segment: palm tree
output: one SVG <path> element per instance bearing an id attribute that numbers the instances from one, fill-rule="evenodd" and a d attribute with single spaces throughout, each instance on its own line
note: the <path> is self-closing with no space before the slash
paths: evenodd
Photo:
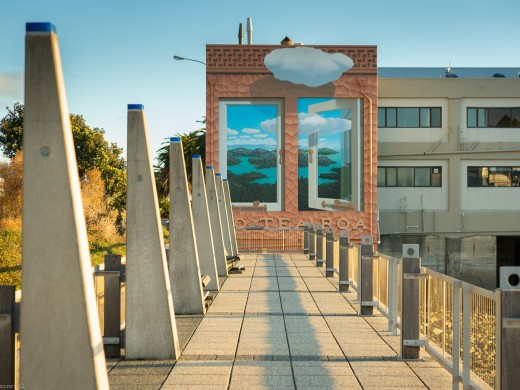
<path id="1" fill-rule="evenodd" d="M 180 137 L 183 147 L 187 176 L 190 187 L 191 187 L 192 156 L 196 154 L 200 155 L 204 167 L 205 161 L 205 150 L 206 128 L 204 127 L 186 134 L 176 134 L 176 136 Z M 155 171 L 156 184 L 159 200 L 168 198 L 169 194 L 169 172 L 170 150 L 170 144 L 169 140 L 166 140 L 161 148 L 157 152 Z M 198 122 L 205 124 L 206 120 L 204 116 L 204 119 Z"/>

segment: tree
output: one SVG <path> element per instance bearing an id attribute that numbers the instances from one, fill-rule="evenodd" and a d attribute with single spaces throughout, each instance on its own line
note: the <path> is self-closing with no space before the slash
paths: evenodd
<path id="1" fill-rule="evenodd" d="M 192 157 L 197 154 L 201 156 L 203 166 L 205 166 L 206 136 L 206 128 L 204 127 L 186 134 L 177 134 L 176 136 L 180 137 L 182 142 L 188 182 L 191 186 L 192 161 Z M 168 139 L 164 144 L 157 152 L 157 163 L 155 166 L 155 173 L 158 196 L 160 200 L 169 196 L 169 172 L 170 150 L 170 143 Z M 205 124 L 207 119 L 202 120 L 197 122 Z"/>
<path id="2" fill-rule="evenodd" d="M 104 137 L 104 129 L 94 128 L 87 125 L 82 115 L 70 114 L 70 121 L 74 141 L 79 177 L 84 182 L 87 178 L 86 173 L 94 169 L 98 169 L 104 184 L 105 201 L 109 210 L 117 210 L 116 225 L 122 234 L 124 230 L 123 216 L 126 206 L 126 164 L 122 156 L 122 149 L 113 143 L 109 143 Z M 0 129 L 0 149 L 7 157 L 11 158 L 23 148 L 23 104 L 15 103 L 12 109 L 7 107 L 8 114 L 2 119 Z"/>
<path id="3" fill-rule="evenodd" d="M 15 156 L 16 153 L 22 149 L 23 135 L 23 111 L 24 107 L 22 103 L 17 102 L 13 104 L 13 108 L 6 107 L 7 111 L 7 115 L 0 121 L 0 151 L 7 157 L 11 159 Z"/>

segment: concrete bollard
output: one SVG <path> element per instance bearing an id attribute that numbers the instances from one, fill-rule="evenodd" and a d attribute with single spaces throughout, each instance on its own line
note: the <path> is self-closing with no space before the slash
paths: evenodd
<path id="1" fill-rule="evenodd" d="M 205 314 L 204 295 L 201 282 L 201 276 L 197 246 L 193 222 L 183 150 L 181 139 L 177 137 L 172 137 L 170 145 L 170 228 L 169 272 L 173 295 L 175 314 Z"/>
<path id="2" fill-rule="evenodd" d="M 222 179 L 223 183 L 224 197 L 226 205 L 229 230 L 231 245 L 231 250 L 232 250 L 231 254 L 234 256 L 238 256 L 238 247 L 236 237 L 236 231 L 234 221 L 234 217 L 232 207 L 232 202 L 230 194 L 229 183 L 226 179 Z"/>
<path id="3" fill-rule="evenodd" d="M 350 279 L 349 270 L 349 250 L 351 250 L 349 243 L 348 230 L 340 230 L 339 247 L 339 292 L 349 292 L 349 286 L 353 283 Z"/>
<path id="4" fill-rule="evenodd" d="M 217 191 L 215 176 L 214 171 L 212 166 L 206 166 L 206 191 L 211 224 L 213 243 L 214 244 L 215 260 L 217 268 L 218 276 L 227 276 L 228 274 L 226 257 L 220 215 Z"/>
<path id="5" fill-rule="evenodd" d="M 215 259 L 215 254 L 213 242 L 213 237 L 210 221 L 205 182 L 204 181 L 203 168 L 200 155 L 193 155 L 192 162 L 192 210 L 195 229 L 200 239 L 197 240 L 197 246 L 199 257 L 200 270 L 203 275 L 207 275 L 211 278 L 208 284 L 204 288 L 204 290 L 215 291 L 219 291 L 219 281 Z"/>
<path id="6" fill-rule="evenodd" d="M 303 244 L 304 248 L 304 254 L 309 254 L 309 224 L 308 222 L 304 222 Z"/>
<path id="7" fill-rule="evenodd" d="M 15 333 L 14 324 L 15 320 L 14 316 L 15 300 L 15 286 L 0 285 L 0 387 L 7 388 L 15 388 Z"/>
<path id="8" fill-rule="evenodd" d="M 152 161 L 153 157 L 150 152 L 144 108 L 142 104 L 128 104 L 127 123 L 127 136 L 128 153 L 127 184 L 127 250 L 126 303 L 126 359 L 176 359 L 180 353 L 170 281 L 166 256 Z M 153 331 L 150 331 L 150 324 L 153 324 Z M 114 335 L 118 334 L 114 328 Z M 106 280 L 111 283 L 116 281 Z"/>
<path id="9" fill-rule="evenodd" d="M 224 194 L 224 189 L 223 182 L 221 174 L 215 174 L 217 193 L 221 221 L 223 234 L 224 246 L 226 251 L 226 255 L 232 255 L 232 246 L 231 241 L 229 220 L 227 207 Z"/>
<path id="10" fill-rule="evenodd" d="M 360 269 L 361 273 L 360 286 L 360 315 L 373 315 L 373 308 L 378 303 L 374 301 L 373 286 L 373 257 L 374 253 L 373 246 L 373 236 L 365 235 L 361 237 L 361 258 Z"/>
<path id="11" fill-rule="evenodd" d="M 496 292 L 497 298 L 496 333 L 497 337 L 496 342 L 496 388 L 499 390 L 510 390 L 518 388 L 520 381 L 520 371 L 518 368 L 518 348 L 520 345 L 520 267 L 516 266 L 511 266 L 507 267 L 500 267 L 500 281 L 499 288 Z"/>
<path id="12" fill-rule="evenodd" d="M 324 262 L 323 249 L 323 229 L 322 225 L 316 225 L 316 266 L 318 267 L 322 267 Z"/>
<path id="13" fill-rule="evenodd" d="M 311 223 L 309 227 L 309 260 L 316 260 L 316 251 L 315 253 L 316 241 L 315 228 L 314 224 Z"/>
<path id="14" fill-rule="evenodd" d="M 326 230 L 326 277 L 334 277 L 336 270 L 334 266 L 335 261 L 334 256 L 334 233 L 332 227 L 327 227 Z"/>
<path id="15" fill-rule="evenodd" d="M 426 345 L 426 340 L 421 340 L 419 328 L 420 326 L 419 309 L 420 301 L 420 279 L 429 277 L 425 274 L 420 274 L 421 264 L 421 260 L 419 256 L 419 245 L 415 244 L 403 244 L 403 251 L 402 267 L 401 320 L 401 359 L 419 359 L 420 353 L 420 347 Z"/>
<path id="16" fill-rule="evenodd" d="M 57 37 L 55 27 L 49 23 L 27 23 L 26 28 L 24 139 L 22 276 L 23 302 L 21 309 L 21 332 L 20 381 L 26 388 L 43 389 L 73 388 L 81 384 L 82 389 L 108 389 L 108 380 L 91 268 L 89 248 L 82 203 L 81 193 Z"/>

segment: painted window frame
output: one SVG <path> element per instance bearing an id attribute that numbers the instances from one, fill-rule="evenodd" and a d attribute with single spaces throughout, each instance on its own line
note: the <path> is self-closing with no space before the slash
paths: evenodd
<path id="1" fill-rule="evenodd" d="M 337 203 L 344 205 L 349 205 L 358 210 L 363 210 L 363 136 L 363 100 L 358 98 L 333 98 L 335 99 L 331 105 L 331 101 L 317 104 L 327 108 L 320 111 L 314 111 L 314 113 L 338 110 L 347 108 L 351 109 L 350 151 L 351 153 L 351 179 L 352 199 L 351 201 L 322 198 L 318 197 L 318 155 L 317 134 L 316 132 L 309 134 L 309 140 L 308 151 L 316 157 L 313 159 L 308 159 L 308 207 L 316 209 L 330 211 L 337 211 Z"/>
<path id="2" fill-rule="evenodd" d="M 277 106 L 277 132 L 276 137 L 277 143 L 276 148 L 278 157 L 277 160 L 277 202 L 262 202 L 261 205 L 267 205 L 267 211 L 282 211 L 284 207 L 284 170 L 285 162 L 283 158 L 284 138 L 284 99 L 280 98 L 223 98 L 219 100 L 219 168 L 222 175 L 223 179 L 227 179 L 227 151 L 227 107 L 230 105 L 237 105 L 252 106 L 256 105 Z M 232 202 L 235 206 L 253 206 L 252 202 Z"/>

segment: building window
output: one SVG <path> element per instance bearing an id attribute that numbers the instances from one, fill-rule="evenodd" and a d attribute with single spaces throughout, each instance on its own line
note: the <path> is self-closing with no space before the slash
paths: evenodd
<path id="1" fill-rule="evenodd" d="M 231 196 L 234 204 L 241 206 L 252 206 L 255 201 L 264 206 L 271 211 L 282 211 L 283 156 L 282 129 L 283 106 L 281 100 L 265 99 L 237 100 L 221 100 L 219 108 L 219 153 L 220 169 L 223 177 L 228 179 Z"/>
<path id="2" fill-rule="evenodd" d="M 383 128 L 441 128 L 442 119 L 441 121 L 442 112 L 441 107 L 378 107 L 378 127 Z"/>
<path id="3" fill-rule="evenodd" d="M 520 187 L 520 167 L 467 167 L 467 183 L 468 187 Z"/>
<path id="4" fill-rule="evenodd" d="M 520 107 L 496 107 L 486 108 L 482 107 L 478 108 L 474 107 L 469 107 L 467 110 L 467 128 L 520 128 Z"/>
<path id="5" fill-rule="evenodd" d="M 340 211 L 352 208 L 362 210 L 362 169 L 363 165 L 362 150 L 362 103 L 360 99 L 310 98 L 298 98 L 298 207 L 299 211 L 317 210 Z"/>
<path id="6" fill-rule="evenodd" d="M 378 167 L 378 187 L 442 187 L 442 167 Z"/>

